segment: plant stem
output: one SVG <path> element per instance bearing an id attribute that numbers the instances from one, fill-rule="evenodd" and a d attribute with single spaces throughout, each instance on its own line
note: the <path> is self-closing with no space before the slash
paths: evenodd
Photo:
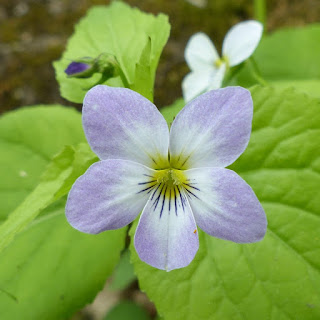
<path id="1" fill-rule="evenodd" d="M 253 57 L 250 57 L 251 67 L 251 73 L 252 75 L 258 83 L 264 86 L 268 86 L 268 82 L 262 77 L 260 71 L 256 62 Z"/>
<path id="2" fill-rule="evenodd" d="M 259 21 L 265 26 L 266 18 L 266 1 L 264 0 L 254 0 L 254 13 L 255 19 Z"/>
<path id="3" fill-rule="evenodd" d="M 130 88 L 129 82 L 128 81 L 124 73 L 120 67 L 119 68 L 119 74 L 125 88 Z"/>

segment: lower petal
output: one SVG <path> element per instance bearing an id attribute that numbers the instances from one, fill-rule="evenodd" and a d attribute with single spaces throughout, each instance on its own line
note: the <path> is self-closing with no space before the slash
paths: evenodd
<path id="1" fill-rule="evenodd" d="M 184 77 L 182 84 L 183 97 L 186 103 L 192 100 L 199 95 L 207 91 L 208 91 L 209 86 L 214 82 L 215 84 L 215 76 L 218 71 L 218 69 L 212 68 L 207 68 L 209 69 L 193 72 L 191 72 Z"/>
<path id="2" fill-rule="evenodd" d="M 185 187 L 188 195 L 188 199 L 198 226 L 207 233 L 213 236 L 239 243 L 249 243 L 262 240 L 266 232 L 267 222 L 265 213 L 258 199 L 249 185 L 238 175 L 234 172 L 230 170 L 222 168 L 200 168 L 184 171 L 189 183 Z"/>
<path id="3" fill-rule="evenodd" d="M 74 184 L 68 196 L 66 208 L 66 216 L 69 223 L 76 229 L 83 232 L 95 234 L 107 230 L 117 229 L 125 226 L 134 220 L 140 213 L 147 201 L 149 196 L 148 192 L 143 192 L 153 184 L 148 182 L 151 178 L 153 170 L 134 162 L 123 160 L 103 160 L 95 163 L 87 170 L 85 174 L 79 177 Z"/>
<path id="4" fill-rule="evenodd" d="M 176 187 L 168 191 L 165 186 L 161 186 L 151 194 L 150 198 L 143 211 L 137 228 L 134 241 L 137 252 L 141 260 L 156 268 L 169 271 L 175 269 L 186 267 L 193 259 L 198 249 L 199 245 L 198 234 L 196 224 L 189 204 L 186 196 L 182 190 Z"/>
<path id="5" fill-rule="evenodd" d="M 209 81 L 209 85 L 207 89 L 207 91 L 208 91 L 221 88 L 222 86 L 223 81 L 225 73 L 226 73 L 226 64 L 224 63 L 222 63 L 220 67 L 216 69 L 216 72 L 211 74 L 211 77 Z"/>

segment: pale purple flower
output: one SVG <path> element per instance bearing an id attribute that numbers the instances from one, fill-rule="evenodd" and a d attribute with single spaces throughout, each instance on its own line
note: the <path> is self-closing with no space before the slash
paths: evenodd
<path id="1" fill-rule="evenodd" d="M 267 223 L 264 211 L 252 189 L 240 176 L 225 167 L 234 162 L 243 152 L 247 146 L 250 137 L 253 112 L 253 105 L 250 92 L 240 87 L 232 87 L 211 91 L 200 96 L 185 106 L 173 121 L 170 131 L 165 120 L 156 107 L 148 100 L 136 92 L 123 88 L 117 88 L 100 85 L 91 89 L 85 96 L 83 110 L 83 125 L 88 142 L 101 161 L 94 163 L 74 184 L 69 194 L 66 209 L 66 215 L 69 222 L 73 227 L 83 232 L 95 234 L 103 231 L 121 228 L 129 224 L 142 212 L 135 234 L 134 244 L 140 258 L 151 266 L 169 271 L 187 266 L 193 259 L 199 247 L 197 226 L 210 235 L 239 243 L 249 243 L 261 240 L 265 235 Z"/>
<path id="2" fill-rule="evenodd" d="M 213 43 L 207 35 L 201 32 L 194 34 L 188 42 L 184 53 L 186 61 L 191 70 L 183 80 L 182 85 L 183 97 L 187 103 L 200 94 L 207 91 L 221 87 L 226 72 L 229 67 L 233 67 L 241 63 L 247 59 L 252 55 L 259 43 L 262 35 L 263 26 L 259 21 L 250 20 L 236 24 L 229 30 L 224 39 L 222 47 L 222 57 L 220 58 Z"/>

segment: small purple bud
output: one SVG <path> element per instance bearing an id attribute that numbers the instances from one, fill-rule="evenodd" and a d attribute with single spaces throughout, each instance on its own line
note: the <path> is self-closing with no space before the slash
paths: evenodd
<path id="1" fill-rule="evenodd" d="M 76 74 L 81 73 L 89 69 L 91 66 L 88 64 L 80 62 L 71 62 L 65 70 L 65 73 L 69 76 L 75 75 Z"/>

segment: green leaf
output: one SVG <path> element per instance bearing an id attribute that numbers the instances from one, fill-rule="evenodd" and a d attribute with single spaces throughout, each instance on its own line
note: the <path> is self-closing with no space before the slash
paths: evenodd
<path id="1" fill-rule="evenodd" d="M 320 44 L 318 40 L 320 37 L 320 24 L 315 24 L 302 27 L 292 28 L 287 28 L 277 31 L 270 35 L 263 37 L 253 56 L 254 60 L 259 68 L 262 78 L 269 82 L 269 84 L 275 86 L 280 85 L 282 89 L 286 83 L 287 86 L 292 86 L 315 97 L 320 97 L 320 62 L 319 58 Z M 238 76 L 238 84 L 248 87 L 256 83 L 256 81 L 252 76 L 251 71 L 253 67 L 249 62 Z"/>
<path id="2" fill-rule="evenodd" d="M 138 92 L 147 98 L 151 101 L 153 101 L 153 87 L 150 87 L 150 83 L 153 83 L 154 79 L 153 80 L 153 75 L 151 71 L 150 59 L 151 51 L 151 38 L 149 38 L 141 55 L 140 60 L 137 64 L 136 67 L 135 79 L 131 89 Z"/>
<path id="3" fill-rule="evenodd" d="M 44 173 L 39 184 L 9 216 L 0 226 L 0 252 L 11 242 L 16 234 L 21 231 L 33 220 L 38 216 L 41 211 L 67 193 L 78 176 L 84 173 L 91 164 L 97 160 L 97 156 L 87 149 L 89 148 L 85 143 L 84 145 L 80 144 L 77 148 L 66 146 L 58 155 L 54 157 L 52 161 Z"/>
<path id="4" fill-rule="evenodd" d="M 135 320 L 148 320 L 152 319 L 150 317 L 144 309 L 136 304 L 130 301 L 121 301 L 121 302 L 111 309 L 104 319 L 105 320 L 128 320 L 126 319 Z"/>
<path id="5" fill-rule="evenodd" d="M 270 83 L 270 84 L 278 89 L 283 89 L 291 87 L 295 88 L 307 94 L 312 97 L 319 98 L 320 98 L 320 81 L 319 79 L 315 80 L 313 79 L 311 80 L 307 79 L 305 80 L 275 80 Z"/>
<path id="6" fill-rule="evenodd" d="M 1 186 L 1 196 L 5 200 L 7 194 L 11 195 L 12 203 L 18 207 L 0 227 L 0 318 L 13 320 L 54 319 L 58 320 L 67 319 L 77 310 L 93 300 L 98 291 L 102 289 L 107 277 L 112 273 L 124 244 L 126 228 L 97 235 L 87 235 L 74 230 L 67 222 L 64 214 L 65 196 L 75 179 L 84 172 L 91 163 L 97 160 L 87 144 L 81 142 L 85 140 L 81 123 L 81 115 L 72 109 L 60 107 L 43 106 L 23 109 L 4 115 L 0 120 L 1 175 L 5 177 L 5 181 Z M 0 208 L 15 208 L 0 202 Z M 51 157 L 63 148 L 63 149 L 50 163 Z M 76 145 L 63 147 L 66 143 Z M 47 166 L 45 173 L 40 176 Z"/>
<path id="7" fill-rule="evenodd" d="M 264 239 L 258 243 L 241 245 L 211 237 L 200 231 L 200 248 L 194 260 L 188 267 L 170 272 L 160 271 L 140 261 L 131 243 L 132 260 L 141 288 L 155 304 L 159 313 L 167 320 L 216 319 L 263 320 L 276 319 L 292 319 L 315 320 L 320 318 L 320 150 L 319 145 L 320 123 L 320 102 L 293 90 L 279 91 L 269 88 L 254 87 L 251 91 L 254 103 L 254 115 L 252 136 L 247 150 L 231 167 L 251 185 L 261 202 L 266 212 L 268 220 L 268 230 Z M 129 233 L 133 238 L 137 221 Z"/>
<path id="8" fill-rule="evenodd" d="M 174 119 L 174 118 L 184 106 L 185 104 L 184 100 L 181 98 L 179 99 L 177 99 L 172 105 L 161 108 L 161 110 L 160 110 L 163 116 L 167 122 L 169 126 L 170 126 Z"/>
<path id="9" fill-rule="evenodd" d="M 64 180 L 64 182 L 59 189 L 55 194 L 55 201 L 68 193 L 76 179 L 86 171 L 90 165 L 99 160 L 97 156 L 93 153 L 91 149 L 87 143 L 81 143 L 74 148 L 72 148 L 73 154 L 72 159 L 72 163 L 70 163 L 71 171 L 67 179 Z M 44 181 L 48 180 L 49 177 L 46 177 L 46 172 L 41 179 Z M 52 169 L 55 170 L 55 168 Z M 69 148 L 71 147 L 66 147 Z"/>
<path id="10" fill-rule="evenodd" d="M 25 107 L 18 110 L 3 115 L 0 119 L 0 155 L 0 222 L 5 219 L 10 212 L 14 210 L 33 189 L 39 183 L 40 177 L 49 162 L 54 155 L 62 149 L 64 145 L 74 145 L 85 141 L 84 135 L 81 123 L 81 114 L 72 108 L 68 108 L 57 105 L 45 106 Z"/>
<path id="11" fill-rule="evenodd" d="M 170 29 L 167 16 L 160 14 L 156 17 L 150 14 L 144 13 L 121 2 L 114 2 L 109 6 L 99 6 L 91 8 L 86 17 L 82 19 L 76 27 L 74 35 L 70 39 L 65 52 L 60 60 L 54 63 L 57 79 L 60 85 L 61 96 L 73 102 L 81 103 L 87 90 L 88 90 L 97 82 L 100 77 L 98 74 L 92 78 L 88 79 L 84 79 L 68 78 L 64 72 L 70 61 L 83 57 L 90 57 L 94 58 L 103 53 L 108 53 L 114 55 L 118 61 L 123 72 L 129 83 L 129 87 L 133 88 L 140 93 L 145 94 L 153 91 L 155 73 L 161 52 L 168 38 Z M 125 86 L 118 76 L 107 81 L 104 83 L 113 86 Z M 151 41 L 150 62 L 144 57 L 149 40 Z M 140 75 L 149 80 L 147 82 L 139 79 Z M 138 64 L 138 75 L 136 75 L 136 68 Z M 135 85 L 136 80 L 141 85 Z M 150 72 L 149 76 L 144 72 Z"/>
<path id="12" fill-rule="evenodd" d="M 130 252 L 129 250 L 125 250 L 125 251 L 122 255 L 119 263 L 114 272 L 112 281 L 109 287 L 110 289 L 115 290 L 122 290 L 126 288 L 135 280 L 136 280 L 136 275 L 135 277 L 133 266 L 130 262 Z"/>
<path id="13" fill-rule="evenodd" d="M 87 235 L 74 230 L 67 222 L 64 215 L 64 201 L 59 206 L 43 217 L 38 219 L 22 232 L 15 239 L 0 255 L 0 318 L 4 320 L 30 320 L 39 319 L 54 320 L 69 319 L 74 312 L 93 300 L 98 291 L 102 290 L 106 279 L 110 275 L 119 259 L 120 253 L 124 246 L 126 228 L 118 230 L 105 232 L 98 235 Z"/>

